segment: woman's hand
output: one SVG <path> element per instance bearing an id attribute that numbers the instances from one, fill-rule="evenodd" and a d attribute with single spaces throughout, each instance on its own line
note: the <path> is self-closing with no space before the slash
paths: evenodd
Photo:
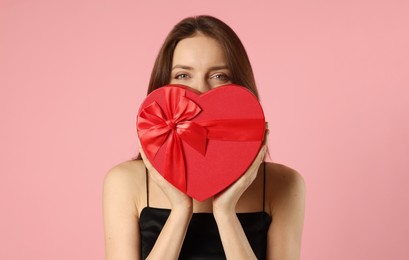
<path id="1" fill-rule="evenodd" d="M 139 141 L 139 151 L 150 176 L 156 184 L 157 184 L 167 197 L 172 206 L 172 210 L 176 209 L 185 210 L 192 212 L 193 208 L 193 203 L 191 198 L 187 195 L 179 190 L 170 183 L 155 169 L 147 158 L 143 151 L 142 147 Z"/>
<path id="2" fill-rule="evenodd" d="M 238 201 L 241 196 L 244 192 L 251 184 L 255 180 L 260 165 L 263 161 L 266 151 L 266 145 L 264 144 L 261 148 L 257 156 L 251 165 L 241 177 L 225 190 L 218 194 L 213 197 L 213 210 L 215 214 L 220 213 L 235 213 L 235 208 Z"/>
<path id="3" fill-rule="evenodd" d="M 193 204 L 191 198 L 176 188 L 171 184 L 155 169 L 147 158 L 143 150 L 139 140 L 139 151 L 151 178 L 160 188 L 167 197 L 171 205 L 171 212 L 156 241 L 154 246 L 146 259 L 178 259 L 192 214 L 193 210 Z"/>
<path id="4" fill-rule="evenodd" d="M 238 201 L 244 192 L 256 178 L 259 167 L 263 160 L 266 152 L 266 142 L 268 133 L 267 129 L 263 144 L 254 161 L 242 176 L 235 182 L 225 190 L 213 197 L 213 212 L 218 228 L 225 254 L 227 259 L 257 259 L 246 236 L 246 235 L 235 211 L 236 205 Z"/>
<path id="5" fill-rule="evenodd" d="M 227 189 L 213 197 L 213 213 L 219 232 L 225 254 L 227 259 L 257 259 L 235 211 L 236 204 L 241 196 L 254 180 L 257 174 L 259 166 L 263 160 L 266 150 L 266 145 L 263 145 L 256 158 L 251 165 L 243 175 Z"/>
<path id="6" fill-rule="evenodd" d="M 263 162 L 267 148 L 266 144 L 269 131 L 266 122 L 266 131 L 265 136 L 262 147 L 260 149 L 258 154 L 253 162 L 243 175 L 241 177 L 225 190 L 218 194 L 213 197 L 213 211 L 215 214 L 222 213 L 235 213 L 235 208 L 238 201 L 241 196 L 244 192 L 251 184 L 255 180 L 260 164 Z"/>

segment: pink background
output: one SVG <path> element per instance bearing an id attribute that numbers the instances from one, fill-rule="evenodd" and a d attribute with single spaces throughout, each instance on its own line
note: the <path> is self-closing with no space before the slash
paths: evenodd
<path id="1" fill-rule="evenodd" d="M 302 259 L 409 259 L 407 246 L 409 211 L 408 195 L 409 141 L 409 2 L 388 0 L 346 1 L 248 1 L 244 4 L 235 1 L 100 1 L 2 0 L 0 18 L 0 201 L 0 259 L 104 259 L 102 208 L 102 181 L 109 168 L 134 156 L 136 152 L 135 115 L 144 95 L 155 56 L 164 38 L 173 25 L 184 17 L 197 14 L 211 14 L 224 20 L 238 33 L 246 47 L 253 65 L 267 119 L 270 123 L 270 147 L 272 160 L 294 167 L 303 175 L 307 184 L 306 212 L 302 248 Z"/>

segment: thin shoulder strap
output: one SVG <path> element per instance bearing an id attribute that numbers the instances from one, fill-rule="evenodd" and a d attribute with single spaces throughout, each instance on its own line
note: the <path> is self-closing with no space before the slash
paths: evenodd
<path id="1" fill-rule="evenodd" d="M 146 172 L 146 179 L 145 177 L 146 181 L 146 193 L 147 203 L 147 207 L 149 207 L 149 192 L 148 177 L 148 170 L 145 166 Z"/>
<path id="2" fill-rule="evenodd" d="M 266 166 L 264 165 L 267 163 L 263 162 L 263 210 L 265 213 L 265 189 L 266 175 L 265 170 Z"/>

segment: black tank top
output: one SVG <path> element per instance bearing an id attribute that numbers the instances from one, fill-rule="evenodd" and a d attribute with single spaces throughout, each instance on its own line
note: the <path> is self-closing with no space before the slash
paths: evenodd
<path id="1" fill-rule="evenodd" d="M 193 213 L 180 253 L 179 259 L 199 260 L 210 259 L 226 259 L 216 222 L 212 213 Z M 264 164 L 263 205 L 263 211 L 257 212 L 237 213 L 238 218 L 242 226 L 248 240 L 258 260 L 259 259 L 266 259 L 267 237 L 268 228 L 271 222 L 271 216 L 264 211 L 265 193 L 265 162 Z M 149 207 L 148 186 L 148 181 L 146 181 L 147 197 L 147 206 L 141 211 L 140 218 L 141 253 L 142 259 L 146 259 L 154 245 L 170 213 L 170 209 Z M 148 174 L 145 179 L 148 180 Z"/>

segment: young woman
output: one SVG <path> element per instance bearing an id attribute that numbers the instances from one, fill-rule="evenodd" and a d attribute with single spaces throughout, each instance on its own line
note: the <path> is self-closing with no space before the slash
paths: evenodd
<path id="1" fill-rule="evenodd" d="M 263 162 L 266 150 L 265 143 L 253 163 L 239 179 L 223 191 L 209 199 L 202 202 L 194 200 L 168 183 L 152 166 L 141 148 L 139 158 L 124 162 L 111 168 L 104 179 L 103 200 L 106 256 L 106 260 L 165 259 L 265 259 L 291 260 L 299 259 L 304 213 L 304 196 L 305 190 L 303 178 L 294 170 L 281 164 Z M 211 16 L 198 16 L 185 19 L 178 23 L 168 35 L 157 57 L 151 76 L 148 93 L 162 86 L 169 84 L 185 85 L 203 92 L 227 84 L 232 83 L 244 86 L 258 96 L 252 69 L 243 45 L 231 28 L 221 21 Z"/>

